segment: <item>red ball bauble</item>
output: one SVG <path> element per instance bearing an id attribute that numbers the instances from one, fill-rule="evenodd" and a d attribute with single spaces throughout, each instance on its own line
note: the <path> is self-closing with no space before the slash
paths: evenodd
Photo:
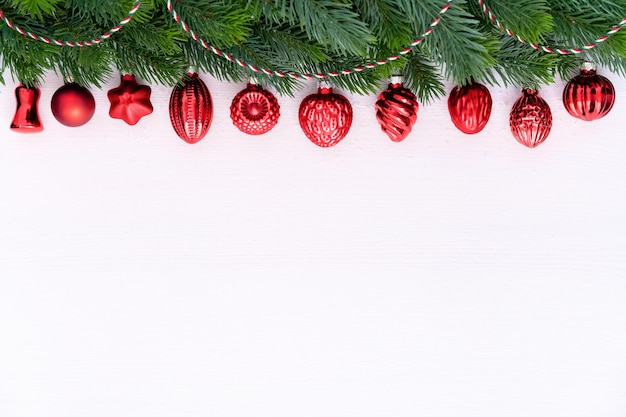
<path id="1" fill-rule="evenodd" d="M 492 98 L 490 92 L 484 85 L 473 82 L 462 87 L 455 87 L 451 92 L 448 101 L 448 109 L 452 121 L 457 128 L 464 133 L 469 134 L 476 134 L 483 130 L 490 118 L 492 106 Z"/>
<path id="2" fill-rule="evenodd" d="M 386 91 L 380 93 L 377 101 L 375 105 L 376 113 L 376 117 L 382 129 L 389 137 L 393 142 L 399 142 L 405 139 L 411 131 L 413 126 L 417 120 L 417 114 L 419 107 L 416 97 L 411 91 L 403 86 L 401 80 L 394 79 Z"/>
<path id="3" fill-rule="evenodd" d="M 11 130 L 22 133 L 33 133 L 40 132 L 44 129 L 39 117 L 38 104 L 40 97 L 40 90 L 36 87 L 27 87 L 22 84 L 20 84 L 15 91 L 17 105 L 15 114 L 12 122 L 10 126 Z"/>
<path id="4" fill-rule="evenodd" d="M 528 88 L 523 90 L 522 95 L 515 103 L 510 114 L 510 125 L 511 131 L 516 140 L 529 148 L 533 148 L 539 145 L 545 141 L 549 134 L 552 126 L 552 116 L 550 108 L 547 102 L 537 95 L 537 91 Z"/>
<path id="5" fill-rule="evenodd" d="M 257 84 L 249 83 L 245 89 L 240 92 L 233 98 L 230 110 L 230 114 L 234 125 L 241 131 L 250 135 L 258 135 L 263 134 L 269 131 L 277 124 L 280 113 L 280 107 L 276 98 L 272 93 Z"/>
<path id="6" fill-rule="evenodd" d="M 319 87 L 317 93 L 307 96 L 302 102 L 299 108 L 299 122 L 302 129 L 306 136 L 315 144 L 321 147 L 330 147 L 335 145 L 341 141 L 347 134 L 351 126 L 353 115 L 352 107 L 349 101 L 343 96 L 332 92 L 332 88 L 328 87 Z"/>
<path id="7" fill-rule="evenodd" d="M 581 73 L 568 82 L 563 92 L 563 101 L 565 108 L 569 114 L 577 118 L 587 121 L 597 120 L 605 116 L 612 108 L 615 102 L 615 89 L 612 83 L 607 78 L 597 74 L 593 67 L 582 69 Z"/>
<path id="8" fill-rule="evenodd" d="M 93 96 L 88 89 L 76 83 L 67 83 L 56 91 L 52 98 L 51 105 L 52 112 L 57 121 L 66 126 L 75 127 L 81 126 L 87 123 L 93 116 L 95 112 L 95 101 Z"/>
<path id="9" fill-rule="evenodd" d="M 189 72 L 189 77 L 185 79 L 182 85 L 177 85 L 173 90 L 170 98 L 169 109 L 171 123 L 176 133 L 185 141 L 191 144 L 194 144 L 201 140 L 207 133 L 211 125 L 213 114 L 213 105 L 210 93 L 206 85 L 199 77 L 197 73 Z"/>
<path id="10" fill-rule="evenodd" d="M 134 75 L 124 73 L 121 77 L 121 82 L 119 86 L 108 91 L 107 95 L 111 105 L 109 113 L 110 117 L 123 120 L 130 125 L 135 125 L 143 117 L 153 112 L 153 107 L 150 100 L 151 90 L 150 86 L 140 85 L 137 83 Z"/>

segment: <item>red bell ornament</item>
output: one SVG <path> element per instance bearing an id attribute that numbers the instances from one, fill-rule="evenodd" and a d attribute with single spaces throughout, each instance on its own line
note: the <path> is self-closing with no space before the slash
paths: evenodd
<path id="1" fill-rule="evenodd" d="M 211 95 L 206 85 L 195 72 L 189 72 L 187 77 L 182 84 L 178 85 L 173 89 L 170 99 L 169 110 L 171 123 L 178 136 L 188 143 L 194 144 L 201 140 L 207 133 L 211 125 L 213 114 L 213 105 Z"/>
<path id="2" fill-rule="evenodd" d="M 43 131 L 43 126 L 40 120 L 38 109 L 38 104 L 40 97 L 40 90 L 36 87 L 27 87 L 21 83 L 15 90 L 15 95 L 17 104 L 15 113 L 10 129 L 16 132 L 25 133 L 35 133 Z"/>
<path id="3" fill-rule="evenodd" d="M 387 89 L 379 94 L 377 102 L 375 103 L 376 117 L 381 127 L 382 131 L 386 133 L 392 141 L 399 142 L 405 139 L 410 133 L 417 120 L 417 114 L 419 107 L 416 96 L 409 89 L 404 87 L 402 83 L 402 77 L 394 76 L 391 81 Z"/>
<path id="4" fill-rule="evenodd" d="M 153 112 L 153 107 L 150 98 L 152 89 L 148 86 L 138 84 L 134 75 L 124 73 L 121 77 L 121 81 L 119 86 L 108 91 L 107 95 L 111 105 L 109 113 L 110 117 L 117 119 L 121 119 L 130 125 L 135 125 L 143 117 Z"/>
<path id="5" fill-rule="evenodd" d="M 277 98 L 270 92 L 259 85 L 251 82 L 233 98 L 230 109 L 230 115 L 234 125 L 241 131 L 250 135 L 260 135 L 268 132 L 277 124 L 280 114 L 280 108 Z"/>
<path id="6" fill-rule="evenodd" d="M 352 123 L 353 115 L 352 107 L 348 99 L 341 95 L 333 93 L 331 87 L 325 86 L 320 86 L 317 93 L 307 96 L 302 102 L 299 108 L 299 122 L 302 129 L 306 136 L 316 145 L 324 148 L 333 146 L 340 142 L 348 133 Z"/>
<path id="7" fill-rule="evenodd" d="M 91 92 L 86 88 L 74 82 L 70 82 L 59 88 L 54 94 L 51 101 L 51 109 L 53 114 L 57 121 L 66 126 L 75 127 L 81 126 L 87 123 L 94 115 L 96 106 L 94 98 Z"/>
<path id="8" fill-rule="evenodd" d="M 539 96 L 536 90 L 527 88 L 522 91 L 522 96 L 515 103 L 510 114 L 510 128 L 513 135 L 518 142 L 530 148 L 534 148 L 544 142 L 549 135 L 552 125 L 552 114 L 548 103 Z"/>
<path id="9" fill-rule="evenodd" d="M 490 118 L 492 107 L 492 98 L 488 88 L 481 84 L 473 82 L 462 87 L 456 86 L 451 92 L 448 101 L 448 108 L 451 119 L 455 126 L 461 131 L 466 134 L 476 134 L 483 130 Z"/>
<path id="10" fill-rule="evenodd" d="M 563 101 L 565 108 L 569 114 L 581 120 L 590 121 L 600 119 L 610 112 L 615 102 L 615 89 L 610 80 L 596 73 L 596 68 L 591 64 L 585 64 L 585 66 L 578 75 L 568 82 L 563 92 Z"/>

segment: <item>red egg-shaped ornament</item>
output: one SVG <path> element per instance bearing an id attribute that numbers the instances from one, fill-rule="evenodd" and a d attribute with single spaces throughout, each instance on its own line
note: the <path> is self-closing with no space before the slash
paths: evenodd
<path id="1" fill-rule="evenodd" d="M 565 108 L 569 114 L 579 119 L 587 121 L 591 121 L 599 119 L 608 114 L 614 105 L 616 96 L 614 87 L 610 80 L 603 76 L 597 74 L 594 66 L 589 66 L 581 70 L 581 73 L 568 82 L 563 92 L 563 101 Z"/>
<path id="2" fill-rule="evenodd" d="M 211 95 L 206 85 L 195 72 L 189 72 L 187 77 L 181 85 L 177 85 L 173 90 L 170 98 L 169 107 L 170 118 L 172 126 L 179 137 L 188 143 L 194 144 L 204 138 L 210 127 L 213 115 L 213 105 Z"/>
<path id="3" fill-rule="evenodd" d="M 394 78 L 386 90 L 380 93 L 375 104 L 376 117 L 381 127 L 382 131 L 386 133 L 392 141 L 399 142 L 405 139 L 410 133 L 417 120 L 417 114 L 419 107 L 416 96 L 409 89 L 404 87 L 400 77 Z"/>
<path id="4" fill-rule="evenodd" d="M 40 90 L 36 87 L 27 87 L 21 83 L 15 90 L 16 104 L 17 102 L 16 111 L 10 127 L 12 131 L 23 133 L 35 133 L 43 131 L 43 126 L 40 120 L 38 109 L 38 104 L 40 97 Z"/>
<path id="5" fill-rule="evenodd" d="M 462 87 L 456 86 L 451 92 L 448 101 L 448 109 L 452 121 L 457 128 L 464 133 L 469 134 L 476 134 L 483 130 L 490 118 L 492 107 L 492 98 L 488 88 L 481 84 L 473 82 Z"/>
<path id="6" fill-rule="evenodd" d="M 51 101 L 51 109 L 56 120 L 66 126 L 73 127 L 81 126 L 87 123 L 94 115 L 96 105 L 95 100 L 91 92 L 86 88 L 76 83 L 72 82 L 66 84 L 58 89 L 54 94 Z"/>
<path id="7" fill-rule="evenodd" d="M 234 125 L 241 131 L 250 135 L 260 135 L 268 132 L 277 124 L 280 114 L 280 107 L 277 99 L 272 93 L 261 86 L 250 82 L 245 89 L 241 91 L 233 98 L 230 109 L 230 114 Z"/>
<path id="8" fill-rule="evenodd" d="M 318 88 L 318 93 L 307 96 L 302 102 L 299 108 L 299 122 L 302 129 L 306 136 L 316 145 L 322 147 L 330 147 L 335 145 L 345 138 L 351 126 L 353 117 L 353 112 L 352 107 L 348 99 L 341 95 L 333 93 L 331 87 L 322 86 Z"/>
<path id="9" fill-rule="evenodd" d="M 522 96 L 515 102 L 510 114 L 510 128 L 513 135 L 518 142 L 530 148 L 534 148 L 544 142 L 549 135 L 552 125 L 552 114 L 548 103 L 539 96 L 536 90 L 527 88 L 522 91 Z"/>

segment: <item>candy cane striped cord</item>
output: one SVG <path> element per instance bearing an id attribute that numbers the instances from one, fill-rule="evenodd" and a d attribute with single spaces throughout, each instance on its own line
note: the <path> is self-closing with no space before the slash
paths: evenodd
<path id="1" fill-rule="evenodd" d="M 269 76 L 275 76 L 284 78 L 303 79 L 326 79 L 330 77 L 336 77 L 350 74 L 381 66 L 398 59 L 402 56 L 408 54 L 414 48 L 423 42 L 439 23 L 443 15 L 448 11 L 452 4 L 453 0 L 447 0 L 440 10 L 437 17 L 432 21 L 426 31 L 409 45 L 396 54 L 384 59 L 371 62 L 351 68 L 327 73 L 317 73 L 311 74 L 307 73 L 285 72 L 270 69 L 262 68 L 244 62 L 210 45 L 199 37 L 181 18 L 172 5 L 172 0 L 167 0 L 167 9 L 174 19 L 181 27 L 181 28 L 203 47 L 216 55 L 247 69 L 257 73 L 263 73 Z"/>
<path id="2" fill-rule="evenodd" d="M 141 5 L 141 0 L 136 0 L 130 11 L 124 19 L 122 19 L 120 23 L 105 33 L 98 37 L 88 41 L 66 41 L 51 39 L 35 34 L 13 24 L 4 14 L 2 10 L 0 10 L 0 18 L 7 26 L 28 38 L 59 46 L 79 47 L 92 46 L 104 42 L 130 22 Z"/>
<path id="3" fill-rule="evenodd" d="M 587 44 L 579 48 L 555 48 L 526 41 L 519 36 L 513 33 L 510 29 L 505 27 L 495 16 L 487 6 L 484 0 L 477 0 L 483 11 L 495 26 L 509 36 L 524 44 L 526 44 L 535 49 L 548 53 L 553 54 L 568 55 L 579 54 L 594 48 L 611 37 L 625 26 L 626 26 L 626 18 L 622 19 L 618 24 L 614 26 L 604 35 L 594 41 Z"/>

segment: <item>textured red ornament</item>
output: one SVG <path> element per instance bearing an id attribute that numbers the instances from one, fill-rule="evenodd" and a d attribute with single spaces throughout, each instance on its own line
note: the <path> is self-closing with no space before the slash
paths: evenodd
<path id="1" fill-rule="evenodd" d="M 333 93 L 331 87 L 319 87 L 317 93 L 307 96 L 302 102 L 299 108 L 299 123 L 305 134 L 313 143 L 321 147 L 330 147 L 335 145 L 341 141 L 347 134 L 351 126 L 353 115 L 352 107 L 348 99 L 341 95 Z"/>
<path id="2" fill-rule="evenodd" d="M 143 117 L 153 112 L 153 107 L 150 100 L 151 90 L 150 86 L 140 85 L 137 83 L 134 75 L 124 73 L 121 77 L 121 81 L 119 86 L 108 91 L 107 95 L 111 105 L 109 113 L 110 117 L 123 120 L 130 125 L 135 125 Z"/>
<path id="3" fill-rule="evenodd" d="M 610 80 L 596 73 L 595 69 L 583 69 L 578 75 L 568 82 L 563 92 L 563 101 L 565 108 L 569 114 L 577 118 L 587 121 L 597 120 L 605 116 L 613 107 L 615 100 L 615 89 Z"/>
<path id="4" fill-rule="evenodd" d="M 11 130 L 22 133 L 34 133 L 43 131 L 43 126 L 40 120 L 38 110 L 38 104 L 40 97 L 40 90 L 36 87 L 27 87 L 21 84 L 15 89 L 16 103 L 17 101 L 16 111 L 12 122 L 10 126 Z"/>
<path id="5" fill-rule="evenodd" d="M 451 92 L 448 101 L 448 109 L 452 121 L 457 128 L 464 133 L 469 134 L 476 134 L 483 130 L 490 118 L 492 106 L 492 98 L 488 88 L 481 84 L 475 82 L 462 87 L 455 87 Z"/>
<path id="6" fill-rule="evenodd" d="M 93 116 L 95 112 L 95 101 L 93 96 L 87 88 L 83 87 L 76 83 L 67 83 L 56 91 L 52 98 L 51 105 L 52 112 L 57 121 L 66 126 L 73 127 L 81 126 L 87 123 Z"/>
<path id="7" fill-rule="evenodd" d="M 213 105 L 211 95 L 206 85 L 199 77 L 197 73 L 190 72 L 182 85 L 177 85 L 173 90 L 170 98 L 169 109 L 171 123 L 176 133 L 185 141 L 191 144 L 194 144 L 201 140 L 207 133 L 211 125 L 213 114 Z"/>
<path id="8" fill-rule="evenodd" d="M 522 96 L 515 103 L 510 114 L 510 124 L 511 132 L 518 142 L 530 148 L 534 148 L 545 141 L 549 134 L 552 126 L 552 116 L 550 108 L 547 102 L 537 95 L 537 90 L 527 89 L 522 90 Z"/>
<path id="9" fill-rule="evenodd" d="M 393 82 L 389 85 L 386 91 L 381 92 L 375 105 L 376 113 L 376 117 L 382 129 L 389 137 L 393 142 L 399 142 L 405 139 L 409 134 L 417 119 L 417 114 L 419 107 L 416 97 L 409 89 L 404 87 L 401 82 Z"/>
<path id="10" fill-rule="evenodd" d="M 245 89 L 241 91 L 233 98 L 230 109 L 230 115 L 234 125 L 241 131 L 250 135 L 258 135 L 263 134 L 269 131 L 277 124 L 280 114 L 280 107 L 277 99 L 272 93 L 261 86 L 250 82 Z"/>

